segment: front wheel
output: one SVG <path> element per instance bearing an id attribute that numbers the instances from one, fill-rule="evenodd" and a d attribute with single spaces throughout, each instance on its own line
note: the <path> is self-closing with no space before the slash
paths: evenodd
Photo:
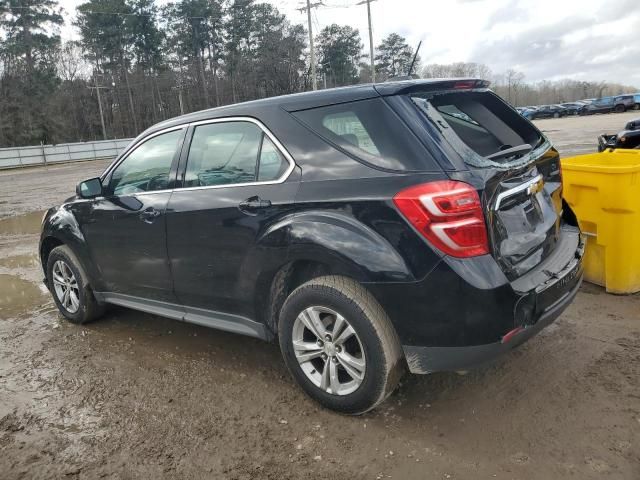
<path id="1" fill-rule="evenodd" d="M 614 109 L 615 112 L 617 113 L 621 113 L 625 112 L 625 106 L 623 105 L 616 105 Z"/>
<path id="2" fill-rule="evenodd" d="M 553 115 L 554 118 L 560 118 L 561 114 L 557 112 L 556 111 Z"/>
<path id="3" fill-rule="evenodd" d="M 311 280 L 293 291 L 283 305 L 278 326 L 280 346 L 286 364 L 291 374 L 309 396 L 327 408 L 343 413 L 357 415 L 369 411 L 386 399 L 395 388 L 404 370 L 401 346 L 390 320 L 373 296 L 362 286 L 349 278 L 338 276 L 326 276 Z"/>
<path id="4" fill-rule="evenodd" d="M 104 307 L 97 302 L 90 287 L 85 273 L 77 257 L 69 247 L 62 245 L 55 248 L 50 252 L 47 262 L 47 279 L 48 287 L 61 314 L 73 323 L 82 324 L 97 318 L 104 312 Z"/>

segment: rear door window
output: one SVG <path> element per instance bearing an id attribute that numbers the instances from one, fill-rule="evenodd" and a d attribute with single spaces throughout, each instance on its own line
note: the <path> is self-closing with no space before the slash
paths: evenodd
<path id="1" fill-rule="evenodd" d="M 258 174 L 257 178 L 259 182 L 272 181 L 277 180 L 283 176 L 289 167 L 289 163 L 271 140 L 264 134 L 261 147 L 258 168 Z"/>
<path id="2" fill-rule="evenodd" d="M 214 123 L 197 126 L 194 131 L 188 156 L 184 182 L 184 186 L 189 187 L 212 186 L 247 183 L 255 181 L 257 171 L 256 167 L 259 149 L 263 134 L 261 129 L 252 123 L 239 121 Z"/>
<path id="3" fill-rule="evenodd" d="M 235 121 L 214 122 L 195 126 L 189 150 L 183 183 L 183 187 L 202 187 L 236 185 L 242 185 L 255 182 L 267 182 L 280 181 L 292 165 L 269 136 L 257 125 L 252 122 L 239 120 Z"/>
<path id="4" fill-rule="evenodd" d="M 292 114 L 326 141 L 352 157 L 369 165 L 387 170 L 402 171 L 424 170 L 426 153 L 419 141 L 387 104 L 380 98 L 371 99 L 298 111 Z"/>
<path id="5" fill-rule="evenodd" d="M 454 92 L 421 96 L 417 95 L 412 98 L 421 111 L 433 122 L 447 140 L 462 156 L 467 162 L 479 166 L 484 166 L 509 163 L 523 157 L 544 143 L 544 138 L 534 126 L 493 93 L 489 92 Z M 516 152 L 512 155 L 507 153 L 512 151 Z"/>

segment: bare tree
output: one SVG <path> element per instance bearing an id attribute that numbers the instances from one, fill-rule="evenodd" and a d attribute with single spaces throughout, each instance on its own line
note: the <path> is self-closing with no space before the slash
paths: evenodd
<path id="1" fill-rule="evenodd" d="M 508 90 L 507 102 L 517 105 L 517 101 L 518 93 L 524 79 L 524 74 L 520 72 L 513 69 L 509 69 L 505 74 Z"/>
<path id="2" fill-rule="evenodd" d="M 61 80 L 72 82 L 78 78 L 87 78 L 90 73 L 90 67 L 84 57 L 81 46 L 76 42 L 71 41 L 64 43 L 57 56 L 57 67 Z"/>

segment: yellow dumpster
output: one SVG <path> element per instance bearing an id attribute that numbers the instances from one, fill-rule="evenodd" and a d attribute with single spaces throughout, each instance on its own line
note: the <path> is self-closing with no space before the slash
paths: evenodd
<path id="1" fill-rule="evenodd" d="M 622 294 L 640 292 L 640 150 L 617 149 L 563 159 L 562 163 L 564 196 L 576 214 L 582 231 L 587 237 L 587 242 L 584 263 L 585 279 L 593 283 L 606 287 L 607 292 Z"/>

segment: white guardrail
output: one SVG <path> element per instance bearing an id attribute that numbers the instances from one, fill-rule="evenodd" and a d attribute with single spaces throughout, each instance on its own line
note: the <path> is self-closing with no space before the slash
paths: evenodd
<path id="1" fill-rule="evenodd" d="M 79 161 L 114 158 L 125 149 L 132 139 L 116 139 L 99 141 L 31 146 L 22 147 L 0 148 L 0 169 L 29 166 L 44 165 L 66 162 Z"/>

